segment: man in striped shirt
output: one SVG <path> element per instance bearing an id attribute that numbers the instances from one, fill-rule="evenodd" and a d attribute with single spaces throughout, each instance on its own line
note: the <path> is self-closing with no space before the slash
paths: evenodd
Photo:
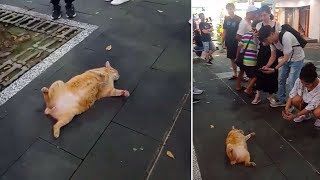
<path id="1" fill-rule="evenodd" d="M 255 36 L 252 37 L 253 34 L 255 30 L 255 25 L 253 25 L 257 23 L 251 24 L 251 20 L 252 21 L 256 19 L 258 14 L 257 9 L 257 8 L 252 5 L 250 5 L 247 10 L 246 17 L 240 22 L 238 31 L 237 32 L 237 38 L 239 42 L 238 52 L 237 53 L 237 57 L 239 57 L 240 50 L 242 52 L 243 52 L 248 42 L 248 47 L 244 55 L 243 65 L 241 65 L 236 85 L 236 90 L 239 91 L 244 89 L 241 85 L 241 80 L 243 79 L 244 71 L 249 79 L 249 83 L 247 89 L 244 91 L 248 94 L 252 94 L 252 88 L 255 82 L 254 76 L 256 71 L 255 68 L 257 63 L 256 61 L 257 53 L 257 49 L 256 44 L 257 40 Z M 249 43 L 249 41 L 250 37 L 251 39 Z"/>

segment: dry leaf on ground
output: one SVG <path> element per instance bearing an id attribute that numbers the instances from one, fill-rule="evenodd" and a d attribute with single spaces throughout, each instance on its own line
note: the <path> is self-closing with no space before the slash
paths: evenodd
<path id="1" fill-rule="evenodd" d="M 171 153 L 173 152 L 167 151 L 167 153 L 166 153 L 168 157 L 175 159 L 174 155 Z"/>
<path id="2" fill-rule="evenodd" d="M 214 128 L 214 125 L 210 125 L 210 128 Z"/>
<path id="3" fill-rule="evenodd" d="M 109 51 L 112 49 L 112 46 L 110 45 L 106 47 L 106 50 Z"/>

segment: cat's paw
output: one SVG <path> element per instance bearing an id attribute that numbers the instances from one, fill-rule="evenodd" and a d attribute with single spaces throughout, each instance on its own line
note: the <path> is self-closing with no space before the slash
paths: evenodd
<path id="1" fill-rule="evenodd" d="M 46 93 L 48 93 L 49 89 L 47 87 L 43 87 L 41 90 L 41 92 Z"/>
<path id="2" fill-rule="evenodd" d="M 49 113 L 50 115 L 51 109 L 47 108 L 46 108 L 44 112 L 44 114 L 48 115 Z"/>
<path id="3" fill-rule="evenodd" d="M 55 138 L 58 138 L 60 134 L 60 128 L 59 128 L 54 125 L 53 128 L 53 134 Z"/>
<path id="4" fill-rule="evenodd" d="M 236 163 L 236 161 L 231 161 L 230 163 L 231 165 L 235 165 Z"/>
<path id="5" fill-rule="evenodd" d="M 129 97 L 127 96 L 131 96 L 130 95 L 129 91 L 125 90 L 122 91 L 122 96 Z"/>

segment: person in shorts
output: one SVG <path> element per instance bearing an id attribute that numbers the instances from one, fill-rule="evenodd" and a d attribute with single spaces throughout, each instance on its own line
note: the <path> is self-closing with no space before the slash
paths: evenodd
<path id="1" fill-rule="evenodd" d="M 206 63 L 208 65 L 212 65 L 212 55 L 214 51 L 215 48 L 211 39 L 211 33 L 213 30 L 212 26 L 209 23 L 205 22 L 205 17 L 203 13 L 201 13 L 200 12 L 199 17 L 201 20 L 200 25 L 199 23 L 199 28 L 201 32 L 201 37 L 203 45 Z"/>

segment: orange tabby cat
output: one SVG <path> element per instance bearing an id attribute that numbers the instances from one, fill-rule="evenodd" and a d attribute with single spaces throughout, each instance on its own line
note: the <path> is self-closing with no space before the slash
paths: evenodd
<path id="1" fill-rule="evenodd" d="M 257 165 L 253 162 L 250 162 L 250 154 L 248 151 L 247 145 L 246 141 L 252 136 L 256 134 L 253 132 L 245 136 L 244 137 L 244 133 L 242 130 L 236 129 L 235 129 L 233 125 L 232 128 L 230 132 L 228 134 L 226 141 L 226 153 L 230 160 L 231 165 L 233 165 L 237 163 L 245 163 L 245 166 L 255 166 Z"/>
<path id="2" fill-rule="evenodd" d="M 70 79 L 69 81 L 65 83 L 62 81 L 56 81 L 51 85 L 49 89 L 46 86 L 41 89 L 46 104 L 46 108 L 44 113 L 50 115 L 57 120 L 56 124 L 53 127 L 53 134 L 55 138 L 58 138 L 60 134 L 60 128 L 68 124 L 72 120 L 74 116 L 82 113 L 90 108 L 94 103 L 97 100 L 104 97 L 117 96 L 123 96 L 128 97 L 130 93 L 126 90 L 119 90 L 114 88 L 114 80 L 119 80 L 119 75 L 117 70 L 111 67 L 109 62 L 107 60 L 105 67 L 93 69 L 87 71 Z"/>

